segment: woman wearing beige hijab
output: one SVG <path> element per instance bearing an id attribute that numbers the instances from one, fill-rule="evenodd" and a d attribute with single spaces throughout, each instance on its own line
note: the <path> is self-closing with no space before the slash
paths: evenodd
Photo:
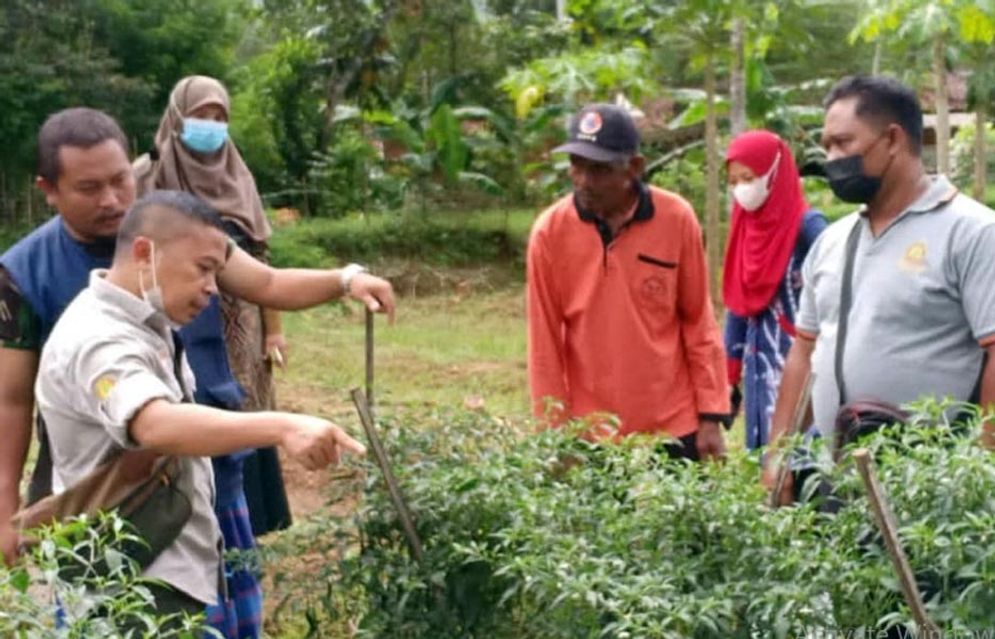
<path id="1" fill-rule="evenodd" d="M 134 169 L 141 193 L 158 189 L 185 190 L 207 201 L 221 214 L 230 235 L 248 254 L 265 261 L 271 232 L 254 179 L 226 130 L 230 113 L 229 95 L 221 83 L 207 76 L 192 76 L 182 79 L 173 90 L 158 129 L 153 152 L 136 160 Z M 278 314 L 221 293 L 221 311 L 213 316 L 207 311 L 181 333 L 193 367 L 198 379 L 198 403 L 251 411 L 273 409 L 272 364 L 285 362 L 286 349 Z M 254 536 L 289 525 L 290 516 L 276 449 L 263 449 L 247 454 L 213 458 L 217 491 L 216 510 L 227 548 L 254 548 Z M 226 637 L 258 637 L 261 618 L 261 593 L 255 574 L 241 570 L 227 570 L 230 599 L 208 610 L 208 622 Z M 227 346 L 227 363 L 222 353 Z"/>

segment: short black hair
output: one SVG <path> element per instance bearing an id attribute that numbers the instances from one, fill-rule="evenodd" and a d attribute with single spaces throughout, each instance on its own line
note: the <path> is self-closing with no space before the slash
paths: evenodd
<path id="1" fill-rule="evenodd" d="M 61 165 L 59 159 L 59 151 L 63 145 L 87 149 L 109 140 L 117 141 L 127 156 L 129 147 L 126 136 L 116 120 L 104 112 L 86 107 L 75 107 L 62 110 L 49 116 L 40 129 L 37 140 L 37 175 L 55 185 L 61 173 Z"/>
<path id="2" fill-rule="evenodd" d="M 142 236 L 164 238 L 173 234 L 171 222 L 191 222 L 216 229 L 227 235 L 220 215 L 217 210 L 201 198 L 183 191 L 165 190 L 155 190 L 138 199 L 126 213 L 119 228 L 117 238 L 117 251 L 128 250 L 137 237 Z"/>
<path id="3" fill-rule="evenodd" d="M 921 155 L 923 140 L 923 113 L 918 97 L 912 89 L 893 78 L 885 76 L 851 75 L 842 79 L 833 87 L 825 98 L 823 106 L 827 109 L 834 103 L 842 99 L 857 97 L 855 114 L 862 118 L 886 124 L 898 124 L 906 133 L 910 142 L 910 150 L 917 156 Z"/>

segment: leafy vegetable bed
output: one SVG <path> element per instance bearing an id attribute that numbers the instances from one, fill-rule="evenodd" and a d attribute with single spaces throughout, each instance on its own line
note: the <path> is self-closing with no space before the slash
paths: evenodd
<path id="1" fill-rule="evenodd" d="M 385 435 L 425 547 L 424 563 L 413 562 L 377 469 L 369 467 L 365 507 L 358 513 L 359 539 L 333 571 L 338 614 L 349 614 L 358 624 L 360 637 L 775 637 L 831 636 L 861 628 L 875 630 L 911 621 L 855 471 L 845 466 L 832 478 L 845 505 L 837 515 L 821 514 L 816 504 L 773 511 L 765 508 L 757 461 L 745 454 L 734 455 L 723 465 L 687 465 L 664 460 L 651 444 L 595 445 L 560 431 L 524 436 L 497 419 L 479 414 L 450 414 L 438 428 L 414 429 L 397 422 L 385 424 Z M 924 413 L 915 428 L 872 442 L 881 479 L 901 526 L 900 533 L 934 621 L 947 630 L 995 628 L 995 459 L 967 437 L 955 437 Z"/>

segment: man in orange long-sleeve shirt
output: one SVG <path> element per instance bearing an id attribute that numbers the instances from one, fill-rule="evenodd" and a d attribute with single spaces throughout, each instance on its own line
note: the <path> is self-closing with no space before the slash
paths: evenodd
<path id="1" fill-rule="evenodd" d="M 639 135 L 628 112 L 612 105 L 596 104 L 585 107 L 570 123 L 570 141 L 553 151 L 569 153 L 574 191 L 546 210 L 533 226 L 528 249 L 528 284 L 529 380 L 535 415 L 555 425 L 568 418 L 607 412 L 617 415 L 621 423 L 620 433 L 665 433 L 680 441 L 667 447 L 669 454 L 695 460 L 723 456 L 724 448 L 721 425 L 730 411 L 721 333 L 714 317 L 700 227 L 691 206 L 679 196 L 641 182 L 645 161 L 639 153 Z"/>

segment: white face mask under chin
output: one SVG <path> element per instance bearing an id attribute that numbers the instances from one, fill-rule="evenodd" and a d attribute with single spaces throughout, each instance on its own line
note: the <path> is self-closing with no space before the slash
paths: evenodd
<path id="1" fill-rule="evenodd" d="M 770 192 L 769 184 L 771 183 L 780 159 L 780 153 L 778 153 L 769 171 L 764 175 L 756 178 L 748 182 L 736 184 L 732 190 L 732 194 L 737 203 L 747 212 L 753 212 L 759 209 L 766 201 L 769 196 Z"/>
<path id="2" fill-rule="evenodd" d="M 143 271 L 139 271 L 139 287 L 143 300 L 164 316 L 172 328 L 179 328 L 169 317 L 166 311 L 162 291 L 157 280 L 157 273 L 159 261 L 157 258 L 154 243 L 150 245 L 150 256 L 152 265 L 151 272 L 152 285 L 151 288 L 146 289 L 144 282 Z"/>

